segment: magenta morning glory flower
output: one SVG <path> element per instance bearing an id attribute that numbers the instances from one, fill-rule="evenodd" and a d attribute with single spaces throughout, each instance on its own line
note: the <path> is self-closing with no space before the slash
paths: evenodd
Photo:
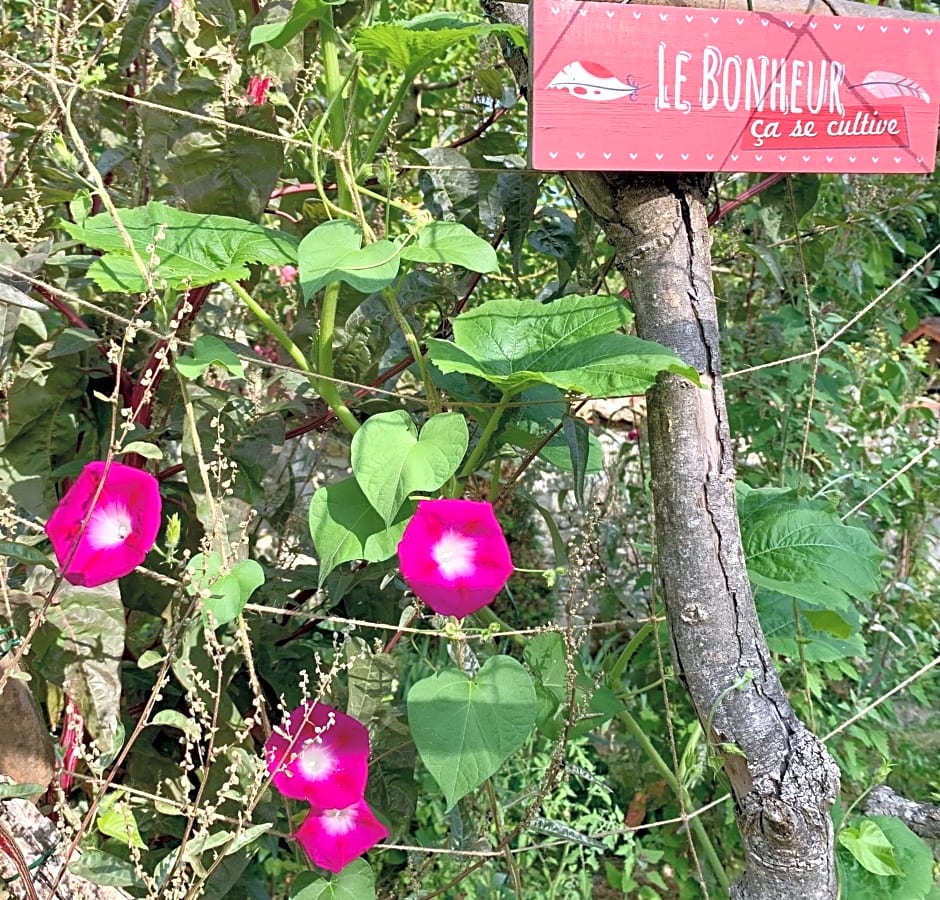
<path id="1" fill-rule="evenodd" d="M 513 569 L 509 548 L 490 503 L 452 499 L 420 501 L 414 516 L 407 526 L 398 547 L 402 575 L 416 596 L 441 615 L 465 616 L 478 610 L 492 601 L 506 583 Z"/>
<path id="2" fill-rule="evenodd" d="M 307 801 L 321 809 L 342 809 L 363 798 L 368 772 L 369 742 L 367 729 L 356 719 L 324 703 L 307 703 L 294 710 L 280 728 L 275 729 L 265 745 L 265 755 L 274 786 L 284 796 Z"/>
<path id="3" fill-rule="evenodd" d="M 66 580 L 74 585 L 94 587 L 127 575 L 142 563 L 155 542 L 160 527 L 161 503 L 158 481 L 154 476 L 137 468 L 114 462 L 107 466 L 104 462 L 96 461 L 87 464 L 54 510 L 45 527 Z M 98 496 L 93 512 L 91 506 L 97 492 Z"/>
<path id="4" fill-rule="evenodd" d="M 314 864 L 335 873 L 340 871 L 350 862 L 389 835 L 387 829 L 377 819 L 365 801 L 361 799 L 343 808 L 319 810 L 315 806 L 294 835 Z"/>

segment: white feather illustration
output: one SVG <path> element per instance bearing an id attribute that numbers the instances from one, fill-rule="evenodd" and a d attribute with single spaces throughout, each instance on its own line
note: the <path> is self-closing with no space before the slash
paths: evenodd
<path id="1" fill-rule="evenodd" d="M 852 87 L 863 88 L 878 99 L 891 99 L 901 97 L 911 97 L 920 99 L 929 104 L 930 98 L 926 90 L 912 79 L 900 74 L 884 71 L 872 71 L 866 75 L 863 81 Z"/>
<path id="2" fill-rule="evenodd" d="M 635 102 L 640 86 L 630 74 L 624 79 L 620 79 L 600 64 L 588 61 L 574 61 L 563 67 L 548 84 L 548 88 L 566 90 L 572 95 L 581 99 L 596 101 L 610 101 L 628 97 Z"/>

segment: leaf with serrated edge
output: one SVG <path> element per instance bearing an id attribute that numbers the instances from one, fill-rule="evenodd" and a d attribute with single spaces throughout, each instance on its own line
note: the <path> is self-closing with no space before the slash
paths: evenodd
<path id="1" fill-rule="evenodd" d="M 877 591 L 879 563 L 883 554 L 866 530 L 843 523 L 824 502 L 800 499 L 795 492 L 771 488 L 752 490 L 742 486 L 739 501 L 742 537 L 749 576 L 754 584 L 833 610 L 844 609 L 850 605 L 849 598 L 867 599 Z"/>
<path id="2" fill-rule="evenodd" d="M 143 263 L 152 270 L 156 285 L 171 288 L 194 287 L 226 280 L 240 280 L 248 277 L 251 264 L 282 265 L 296 261 L 297 240 L 291 236 L 236 217 L 191 213 L 153 201 L 142 207 L 118 210 L 118 216 Z M 109 214 L 103 213 L 87 219 L 82 226 L 66 222 L 62 225 L 73 238 L 90 247 L 105 252 L 89 266 L 88 273 L 101 289 L 128 293 L 144 291 L 149 287 L 147 280 L 140 272 L 117 227 Z"/>
<path id="3" fill-rule="evenodd" d="M 698 383 L 698 373 L 662 345 L 614 332 L 630 323 L 632 315 L 620 297 L 570 295 L 544 305 L 536 301 L 491 300 L 455 318 L 453 342 L 436 339 L 427 340 L 429 358 L 444 373 L 459 372 L 476 375 L 512 394 L 539 383 L 551 384 L 565 391 L 575 391 L 598 397 L 635 395 L 647 391 L 660 371 L 672 371 Z"/>

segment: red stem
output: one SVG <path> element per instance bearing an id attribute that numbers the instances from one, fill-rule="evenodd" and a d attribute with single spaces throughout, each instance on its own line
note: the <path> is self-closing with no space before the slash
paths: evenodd
<path id="1" fill-rule="evenodd" d="M 710 228 L 732 211 L 742 205 L 755 196 L 783 179 L 787 173 L 777 173 L 766 178 L 751 188 L 745 191 L 733 199 L 722 205 L 717 206 L 708 217 L 707 223 Z"/>

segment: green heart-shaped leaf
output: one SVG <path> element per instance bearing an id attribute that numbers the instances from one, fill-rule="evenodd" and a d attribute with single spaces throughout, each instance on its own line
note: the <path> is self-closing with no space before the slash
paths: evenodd
<path id="1" fill-rule="evenodd" d="M 414 491 L 428 492 L 438 489 L 456 472 L 468 448 L 469 436 L 465 418 L 457 413 L 443 413 L 430 418 L 422 428 L 420 437 L 408 413 L 401 410 L 371 416 L 353 437 L 351 447 L 351 462 L 356 481 L 371 505 L 387 524 L 391 524 L 407 497 Z"/>
<path id="2" fill-rule="evenodd" d="M 207 554 L 196 554 L 186 566 L 193 578 L 189 590 L 191 594 L 209 592 L 203 601 L 205 609 L 213 614 L 215 625 L 221 626 L 238 618 L 253 592 L 265 582 L 264 570 L 256 561 L 248 559 L 240 561 L 228 572 L 222 572 L 223 561 L 220 554 L 214 551 Z"/>
<path id="3" fill-rule="evenodd" d="M 439 221 L 433 221 L 418 232 L 414 243 L 405 246 L 401 255 L 403 259 L 431 264 L 448 264 L 458 266 L 477 272 L 489 272 L 497 270 L 499 266 L 495 250 L 489 243 L 476 235 L 467 227 L 458 223 Z"/>
<path id="4" fill-rule="evenodd" d="M 416 683 L 408 693 L 407 702 L 409 725 L 422 761 L 444 793 L 449 808 L 497 771 L 500 765 L 524 744 L 534 728 L 537 708 L 535 691 L 531 678 L 520 663 L 508 656 L 490 657 L 473 680 L 457 670 L 446 670 Z"/>
<path id="5" fill-rule="evenodd" d="M 347 221 L 330 221 L 319 226 L 306 235 L 298 250 L 298 260 L 300 281 L 304 297 L 308 298 L 332 282 L 343 281 L 362 293 L 373 293 L 391 284 L 398 274 L 402 244 L 382 239 L 362 248 L 362 234 L 356 226 Z"/>
<path id="6" fill-rule="evenodd" d="M 312 538 L 319 557 L 319 582 L 321 586 L 330 572 L 342 563 L 357 560 L 376 562 L 388 559 L 395 554 L 406 525 L 414 510 L 413 505 L 404 505 L 389 527 L 372 507 L 353 477 L 340 482 L 318 489 L 312 498 L 309 510 L 309 524 Z"/>

